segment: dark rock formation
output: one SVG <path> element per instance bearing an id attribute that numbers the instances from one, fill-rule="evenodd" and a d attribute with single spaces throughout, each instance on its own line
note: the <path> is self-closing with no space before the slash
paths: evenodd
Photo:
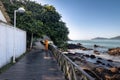
<path id="1" fill-rule="evenodd" d="M 78 49 L 82 47 L 80 44 L 68 44 L 67 48 L 68 46 L 68 49 Z"/>
<path id="2" fill-rule="evenodd" d="M 87 54 L 83 56 L 87 57 L 91 57 Z"/>
<path id="3" fill-rule="evenodd" d="M 96 70 L 95 71 L 99 72 L 100 73 L 104 72 L 105 71 L 104 67 L 98 67 L 94 69 Z"/>
<path id="4" fill-rule="evenodd" d="M 88 50 L 93 50 L 85 47 L 84 47 L 79 43 L 76 44 L 68 44 L 67 48 L 70 49 L 75 49 Z"/>
<path id="5" fill-rule="evenodd" d="M 102 62 L 99 60 L 96 61 L 96 62 L 101 64 Z"/>
<path id="6" fill-rule="evenodd" d="M 102 60 L 102 58 L 98 57 L 98 59 Z"/>
<path id="7" fill-rule="evenodd" d="M 94 48 L 99 47 L 101 46 L 95 44 L 94 47 Z"/>
<path id="8" fill-rule="evenodd" d="M 109 59 L 106 61 L 113 62 L 113 60 Z"/>
<path id="9" fill-rule="evenodd" d="M 93 59 L 97 57 L 94 55 L 90 55 L 90 59 L 91 58 Z"/>

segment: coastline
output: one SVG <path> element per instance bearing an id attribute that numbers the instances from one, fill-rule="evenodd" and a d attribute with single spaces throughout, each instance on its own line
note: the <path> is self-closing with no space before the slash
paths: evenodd
<path id="1" fill-rule="evenodd" d="M 106 80 L 108 78 L 118 79 L 120 78 L 120 55 L 118 56 L 108 54 L 108 50 L 110 49 L 100 45 L 94 45 L 93 47 L 95 48 L 87 48 L 83 45 L 81 44 L 83 43 L 78 43 L 76 44 L 68 44 L 68 48 L 67 52 L 62 52 L 66 55 L 74 62 L 82 68 L 83 70 L 91 73 L 91 72 L 97 75 L 98 76 L 100 76 L 98 77 L 103 79 L 101 80 Z M 116 75 L 119 76 L 119 77 L 116 77 Z M 105 50 L 103 49 L 106 48 Z M 105 73 L 103 74 L 100 73 Z"/>

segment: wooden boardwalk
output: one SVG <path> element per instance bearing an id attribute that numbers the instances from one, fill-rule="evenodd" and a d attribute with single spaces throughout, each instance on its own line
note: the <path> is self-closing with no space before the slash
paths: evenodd
<path id="1" fill-rule="evenodd" d="M 5 72 L 0 75 L 0 80 L 65 80 L 64 77 L 64 76 L 60 70 L 58 65 L 57 64 L 56 60 L 54 59 L 50 53 L 51 52 L 46 52 L 42 50 L 38 50 L 36 51 L 32 51 L 24 56 L 23 58 L 9 69 Z M 47 58 L 46 56 L 47 54 Z"/>

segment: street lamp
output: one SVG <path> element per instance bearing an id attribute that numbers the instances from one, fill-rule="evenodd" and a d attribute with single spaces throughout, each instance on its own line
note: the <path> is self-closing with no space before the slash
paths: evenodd
<path id="1" fill-rule="evenodd" d="M 13 34 L 14 38 L 14 42 L 13 55 L 13 63 L 17 62 L 15 60 L 15 49 L 16 51 L 15 44 L 15 35 L 16 23 L 16 14 L 17 12 L 22 13 L 26 12 L 24 11 L 26 10 L 22 7 L 21 7 L 19 8 L 17 9 L 19 10 L 14 10 L 14 36 Z"/>

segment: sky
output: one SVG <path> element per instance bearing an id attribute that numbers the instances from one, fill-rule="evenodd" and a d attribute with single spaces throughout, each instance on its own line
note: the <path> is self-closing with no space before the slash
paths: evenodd
<path id="1" fill-rule="evenodd" d="M 60 14 L 62 16 L 62 20 L 66 23 L 66 25 L 68 28 L 70 33 L 69 34 L 69 38 L 73 40 L 84 40 L 91 39 L 97 37 L 104 37 L 108 38 L 113 37 L 120 35 L 120 0 L 33 0 L 35 1 L 42 4 L 42 5 L 46 4 L 53 5 Z"/>

